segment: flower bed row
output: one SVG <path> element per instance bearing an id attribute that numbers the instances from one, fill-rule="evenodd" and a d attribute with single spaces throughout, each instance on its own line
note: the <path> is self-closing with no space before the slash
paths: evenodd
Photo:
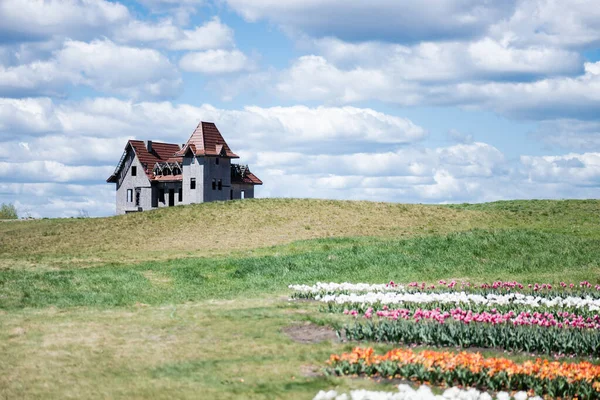
<path id="1" fill-rule="evenodd" d="M 326 283 L 318 282 L 314 285 L 289 285 L 288 287 L 294 291 L 292 298 L 296 298 L 313 299 L 317 296 L 321 296 L 329 294 L 342 294 L 357 293 L 380 292 L 399 292 L 404 291 L 404 286 L 392 283 L 388 284 L 346 283 Z"/>
<path id="2" fill-rule="evenodd" d="M 481 392 L 474 388 L 466 389 L 461 389 L 457 387 L 446 389 L 442 395 L 435 395 L 427 385 L 420 385 L 417 389 L 413 389 L 410 385 L 404 384 L 399 384 L 397 392 L 372 391 L 362 390 L 355 390 L 351 391 L 349 396 L 346 394 L 339 394 L 335 390 L 325 391 L 321 391 L 315 396 L 313 400 L 408 400 L 450 400 L 454 399 L 467 400 L 490 400 L 494 399 L 501 400 L 525 400 L 529 399 L 534 400 L 542 400 L 540 396 L 530 397 L 526 392 L 521 391 L 512 395 L 506 392 L 499 392 L 494 397 L 486 392 Z"/>
<path id="3" fill-rule="evenodd" d="M 600 329 L 600 315 L 596 314 L 587 318 L 574 313 L 564 312 L 534 312 L 522 311 L 518 313 L 511 311 L 503 313 L 494 308 L 489 311 L 475 312 L 458 308 L 453 308 L 448 311 L 443 311 L 438 308 L 430 310 L 418 308 L 414 310 L 408 309 L 390 309 L 385 305 L 382 310 L 376 311 L 372 308 L 368 308 L 361 316 L 368 319 L 377 317 L 395 320 L 401 319 L 418 321 L 423 320 L 431 320 L 442 324 L 448 320 L 465 323 L 511 324 L 517 326 L 534 326 L 564 328 L 591 329 Z M 345 309 L 344 314 L 357 317 L 360 313 L 356 310 L 349 310 Z"/>
<path id="4" fill-rule="evenodd" d="M 383 355 L 378 355 L 370 348 L 355 348 L 352 352 L 330 356 L 328 373 L 338 375 L 361 375 L 400 378 L 439 385 L 477 387 L 492 391 L 507 390 L 521 390 L 530 391 L 539 396 L 562 397 L 584 399 L 600 399 L 600 366 L 587 362 L 573 363 L 553 362 L 539 359 L 517 363 L 504 358 L 487 358 L 478 353 L 458 353 L 431 351 L 414 352 L 408 349 L 395 349 Z"/>
<path id="5" fill-rule="evenodd" d="M 431 293 L 421 292 L 370 292 L 363 294 L 352 293 L 318 296 L 314 298 L 323 303 L 340 305 L 345 306 L 337 309 L 341 311 L 345 308 L 354 308 L 364 312 L 369 307 L 388 305 L 398 305 L 410 303 L 420 304 L 427 304 L 434 308 L 449 304 L 453 306 L 468 305 L 480 305 L 492 307 L 523 305 L 532 308 L 560 309 L 569 308 L 594 312 L 600 310 L 600 300 L 589 297 L 578 297 L 572 296 L 547 298 L 539 296 L 527 296 L 519 293 L 501 294 L 490 293 L 485 295 L 473 294 L 462 292 Z"/>
<path id="6" fill-rule="evenodd" d="M 511 324 L 468 324 L 457 322 L 440 323 L 424 320 L 418 322 L 402 320 L 382 320 L 376 321 L 369 320 L 344 326 L 338 330 L 338 336 L 343 332 L 347 340 L 365 340 L 398 343 L 410 345 L 415 344 L 448 347 L 462 347 L 499 348 L 509 351 L 558 355 L 600 356 L 600 336 L 596 330 L 565 329 L 550 327 L 528 326 L 515 326 Z"/>
<path id="7" fill-rule="evenodd" d="M 454 280 L 450 281 L 441 280 L 436 284 L 428 284 L 424 282 L 411 282 L 407 284 L 398 284 L 392 281 L 386 284 L 350 283 L 325 283 L 319 282 L 314 285 L 288 285 L 294 292 L 292 298 L 313 298 L 318 295 L 322 296 L 328 294 L 342 294 L 376 292 L 427 292 L 432 293 L 455 292 L 466 292 L 472 294 L 495 294 L 518 293 L 543 297 L 549 297 L 588 296 L 594 298 L 600 298 L 600 284 L 593 285 L 587 281 L 583 281 L 576 284 L 562 282 L 556 285 L 545 283 L 524 284 L 514 281 L 497 281 L 490 283 L 476 284 L 464 281 L 458 282 Z"/>

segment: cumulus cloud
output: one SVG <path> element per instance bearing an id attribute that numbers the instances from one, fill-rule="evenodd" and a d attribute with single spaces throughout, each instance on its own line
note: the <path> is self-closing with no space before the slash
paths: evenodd
<path id="1" fill-rule="evenodd" d="M 540 46 L 518 47 L 486 37 L 481 39 L 465 42 L 423 42 L 410 46 L 377 42 L 345 42 L 335 38 L 325 38 L 312 41 L 313 46 L 328 62 L 345 69 L 358 68 L 377 68 L 396 81 L 444 82 L 453 81 L 496 79 L 529 80 L 536 77 L 551 75 L 570 75 L 582 72 L 582 59 L 578 53 L 558 48 Z"/>
<path id="2" fill-rule="evenodd" d="M 128 24 L 121 27 L 116 31 L 116 37 L 118 41 L 140 43 L 150 43 L 171 50 L 201 50 L 225 48 L 231 47 L 234 42 L 234 34 L 232 29 L 228 26 L 222 23 L 218 17 L 214 17 L 202 25 L 194 27 L 193 29 L 182 29 L 174 23 L 173 19 L 167 19 L 157 22 L 153 22 L 138 20 L 131 20 Z"/>
<path id="3" fill-rule="evenodd" d="M 0 179 L 4 182 L 97 182 L 102 181 L 111 174 L 114 168 L 107 166 L 70 166 L 59 162 L 51 161 L 29 161 L 16 163 L 14 162 L 0 162 Z"/>
<path id="4" fill-rule="evenodd" d="M 207 74 L 224 74 L 238 72 L 246 70 L 250 70 L 254 68 L 254 63 L 242 52 L 238 50 L 227 50 L 220 49 L 216 50 L 209 50 L 202 52 L 193 52 L 185 54 L 181 59 L 179 64 L 182 69 L 191 72 L 197 72 Z"/>
<path id="5" fill-rule="evenodd" d="M 92 216 L 105 216 L 114 214 L 114 203 L 115 199 L 114 188 L 106 184 L 92 185 L 49 183 L 18 183 L 0 182 L 0 197 L 3 202 L 9 202 L 15 205 L 20 217 L 78 217 L 86 214 Z"/>
<path id="6" fill-rule="evenodd" d="M 584 119 L 593 118 L 598 115 L 600 100 L 600 62 L 588 62 L 584 64 L 584 72 L 576 76 L 563 76 L 547 77 L 531 81 L 517 82 L 487 79 L 482 81 L 462 80 L 455 82 L 426 82 L 430 78 L 450 79 L 451 75 L 447 70 L 438 71 L 434 69 L 431 76 L 426 68 L 414 68 L 415 74 L 409 79 L 405 79 L 403 74 L 398 75 L 398 70 L 381 66 L 355 66 L 347 68 L 338 67 L 321 56 L 303 56 L 296 60 L 290 68 L 280 74 L 276 87 L 281 96 L 298 101 L 320 101 L 347 104 L 363 101 L 376 100 L 408 106 L 418 105 L 451 106 L 461 106 L 494 111 L 512 117 L 544 120 L 550 118 L 571 118 Z M 419 80 L 418 73 L 424 73 L 423 80 Z"/>
<path id="7" fill-rule="evenodd" d="M 0 41 L 10 42 L 15 41 L 40 40 L 47 39 L 55 35 L 66 36 L 72 36 L 90 38 L 99 33 L 125 22 L 131 17 L 127 7 L 117 2 L 102 0 L 3 0 L 0 4 Z"/>
<path id="8" fill-rule="evenodd" d="M 571 153 L 566 155 L 554 156 L 521 156 L 521 163 L 530 181 L 550 183 L 567 183 L 576 186 L 585 186 L 596 187 L 600 186 L 600 153 Z"/>
<path id="9" fill-rule="evenodd" d="M 580 151 L 585 150 L 600 150 L 600 121 L 584 121 L 572 119 L 560 119 L 556 120 L 542 121 L 532 135 L 535 139 L 539 140 L 551 147 L 555 147 Z"/>
<path id="10" fill-rule="evenodd" d="M 210 105 L 194 106 L 184 104 L 178 105 L 168 102 L 137 102 L 120 100 L 115 98 L 98 98 L 75 102 L 66 102 L 56 106 L 49 98 L 33 98 L 29 99 L 0 99 L 0 115 L 11 115 L 15 121 L 7 120 L 9 124 L 4 130 L 0 124 L 0 134 L 8 140 L 19 142 L 22 135 L 34 136 L 43 133 L 59 132 L 67 136 L 86 136 L 98 138 L 131 137 L 140 137 L 141 133 L 151 132 L 152 137 L 141 137 L 141 139 L 184 141 L 200 120 L 215 121 L 231 142 L 249 149 L 271 148 L 275 146 L 298 149 L 314 152 L 325 150 L 329 152 L 339 152 L 349 148 L 358 148 L 365 145 L 391 145 L 396 146 L 421 140 L 428 134 L 425 130 L 408 119 L 389 115 L 366 108 L 346 107 L 318 107 L 312 108 L 301 106 L 264 108 L 253 106 L 238 110 L 218 109 Z"/>
<path id="11" fill-rule="evenodd" d="M 341 0 L 308 1 L 304 0 L 279 1 L 275 0 L 225 0 L 230 7 L 249 21 L 266 20 L 292 30 L 305 32 L 315 37 L 334 36 L 348 40 L 385 40 L 405 42 L 415 42 L 426 40 L 476 37 L 484 33 L 493 22 L 512 15 L 516 1 L 484 2 L 473 0 L 428 0 L 417 2 L 406 0 L 388 0 L 373 2 L 362 2 L 350 4 Z"/>
<path id="12" fill-rule="evenodd" d="M 595 0 L 581 0 L 574 2 L 568 2 L 552 0 L 521 0 L 510 18 L 500 19 L 490 27 L 489 33 L 503 40 L 518 44 L 550 45 L 557 47 L 582 48 L 599 45 L 600 41 L 600 11 Z"/>
<path id="13" fill-rule="evenodd" d="M 134 97 L 171 97 L 178 93 L 182 82 L 176 67 L 172 65 L 166 57 L 156 50 L 122 46 L 118 45 L 107 39 L 89 42 L 66 41 L 61 49 L 55 52 L 48 61 L 34 61 L 30 63 L 13 67 L 0 67 L 0 94 L 7 96 L 54 95 L 64 93 L 67 85 L 85 85 L 104 92 L 125 94 Z"/>

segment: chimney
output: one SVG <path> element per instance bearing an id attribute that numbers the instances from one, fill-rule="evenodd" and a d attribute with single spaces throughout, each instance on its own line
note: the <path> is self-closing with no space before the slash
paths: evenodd
<path id="1" fill-rule="evenodd" d="M 146 143 L 147 150 L 150 154 L 152 151 L 152 141 L 150 140 L 149 139 Z"/>

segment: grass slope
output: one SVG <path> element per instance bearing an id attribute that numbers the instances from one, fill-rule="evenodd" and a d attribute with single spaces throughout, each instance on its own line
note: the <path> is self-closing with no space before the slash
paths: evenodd
<path id="1" fill-rule="evenodd" d="M 273 295 L 284 292 L 289 284 L 323 281 L 349 281 L 372 282 L 427 280 L 457 278 L 488 281 L 498 279 L 529 281 L 541 280 L 549 282 L 566 279 L 573 281 L 586 279 L 599 284 L 600 260 L 600 240 L 520 229 L 491 231 L 481 230 L 399 240 L 322 239 L 309 241 L 302 244 L 313 249 L 307 253 L 230 258 L 204 258 L 173 260 L 165 262 L 147 262 L 130 267 L 112 266 L 54 271 L 8 270 L 0 271 L 0 308 L 95 306 L 103 307 L 126 306 L 141 303 L 158 305 L 219 298 L 246 298 L 268 293 Z"/>
<path id="2" fill-rule="evenodd" d="M 0 267 L 16 268 L 31 267 L 38 269 L 44 267 L 87 267 L 108 262 L 129 263 L 150 260 L 199 256 L 230 255 L 234 253 L 306 239 L 347 236 L 399 237 L 427 233 L 443 233 L 477 227 L 489 226 L 496 214 L 477 211 L 452 209 L 447 207 L 347 201 L 285 199 L 254 199 L 241 201 L 216 202 L 170 208 L 106 218 L 82 219 L 54 219 L 16 222 L 0 222 Z"/>
<path id="3" fill-rule="evenodd" d="M 0 385 L 0 398 L 192 398 L 309 399 L 320 389 L 366 388 L 392 391 L 392 385 L 344 378 L 324 378 L 312 372 L 333 352 L 348 350 L 354 345 L 329 342 L 297 344 L 283 333 L 287 326 L 326 318 L 316 313 L 316 305 L 287 302 L 287 284 L 321 281 L 359 281 L 374 282 L 465 278 L 476 281 L 499 279 L 553 282 L 587 280 L 600 284 L 600 252 L 599 201 L 532 201 L 502 202 L 478 205 L 412 206 L 377 203 L 300 200 L 256 200 L 181 207 L 113 218 L 77 220 L 52 220 L 0 223 Z"/>

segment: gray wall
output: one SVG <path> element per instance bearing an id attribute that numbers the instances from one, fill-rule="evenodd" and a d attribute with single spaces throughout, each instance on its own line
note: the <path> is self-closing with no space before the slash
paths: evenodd
<path id="1" fill-rule="evenodd" d="M 116 200 L 116 214 L 123 214 L 127 211 L 137 211 L 137 208 L 135 204 L 135 188 L 141 188 L 140 201 L 140 206 L 143 210 L 147 210 L 151 208 L 151 193 L 150 182 L 142 166 L 137 157 L 135 157 L 133 152 L 130 152 L 127 157 L 129 158 L 125 164 L 127 166 L 131 160 L 130 165 L 121 181 L 117 183 Z M 127 201 L 127 189 L 133 189 L 132 202 Z M 137 166 L 137 173 L 135 177 L 131 175 L 131 166 Z"/>
<path id="2" fill-rule="evenodd" d="M 184 157 L 182 165 L 183 169 L 182 173 L 183 179 L 183 204 L 187 204 L 202 203 L 204 200 L 204 189 L 203 185 L 204 169 L 204 157 L 199 157 L 191 156 L 191 153 L 188 153 L 188 156 Z M 194 190 L 190 189 L 190 178 L 196 178 L 196 189 Z M 193 158 L 195 162 L 192 163 Z"/>
<path id="3" fill-rule="evenodd" d="M 169 206 L 170 189 L 174 190 L 173 191 L 174 201 L 174 206 L 185 204 L 190 204 L 185 202 L 185 194 L 182 202 L 179 201 L 179 189 L 181 186 L 181 182 L 155 182 L 153 185 L 153 194 L 155 201 L 154 206 L 160 208 Z M 164 202 L 161 202 L 159 194 L 161 189 L 164 190 Z"/>
<path id="4" fill-rule="evenodd" d="M 254 198 L 254 185 L 248 184 L 234 184 L 232 185 L 233 193 L 233 199 L 241 199 L 241 191 L 244 191 L 244 198 L 246 199 L 250 198 Z"/>
<path id="5" fill-rule="evenodd" d="M 231 178 L 231 159 L 219 157 L 219 163 L 217 166 L 216 161 L 217 157 L 204 157 L 204 202 L 219 201 L 230 200 Z M 220 178 L 222 182 L 222 190 L 218 190 L 218 184 L 216 189 L 212 190 L 212 183 L 214 178 L 218 182 Z"/>

